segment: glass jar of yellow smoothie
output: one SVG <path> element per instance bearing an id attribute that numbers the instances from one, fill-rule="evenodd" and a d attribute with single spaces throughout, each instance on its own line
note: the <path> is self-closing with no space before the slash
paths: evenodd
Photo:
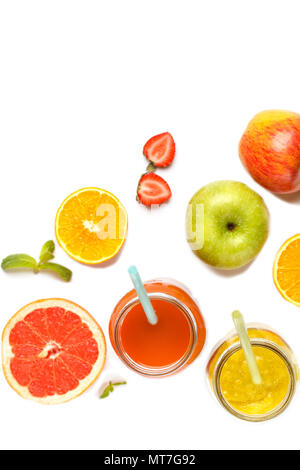
<path id="1" fill-rule="evenodd" d="M 235 330 L 229 333 L 212 351 L 207 367 L 207 373 L 210 385 L 215 395 L 224 408 L 238 418 L 250 421 L 263 421 L 273 418 L 286 409 L 293 397 L 299 377 L 299 370 L 293 352 L 286 342 L 275 332 L 268 327 L 258 324 L 248 324 L 247 329 L 262 379 L 262 385 L 253 384 L 245 357 Z"/>

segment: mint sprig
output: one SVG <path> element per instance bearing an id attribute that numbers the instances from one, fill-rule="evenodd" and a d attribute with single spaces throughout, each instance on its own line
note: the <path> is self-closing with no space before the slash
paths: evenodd
<path id="1" fill-rule="evenodd" d="M 105 388 L 100 396 L 100 400 L 101 399 L 108 397 L 114 390 L 114 387 L 117 386 L 124 385 L 128 383 L 126 381 L 120 382 L 115 382 L 109 381 L 109 382 Z"/>
<path id="2" fill-rule="evenodd" d="M 39 258 L 38 262 L 32 257 L 26 254 L 17 254 L 11 255 L 3 259 L 1 266 L 3 270 L 7 271 L 11 269 L 32 269 L 36 274 L 41 270 L 46 270 L 51 271 L 59 275 L 64 281 L 69 282 L 72 276 L 72 272 L 67 268 L 61 265 L 54 263 L 48 262 L 54 258 L 55 243 L 51 240 L 48 240 L 42 247 Z"/>

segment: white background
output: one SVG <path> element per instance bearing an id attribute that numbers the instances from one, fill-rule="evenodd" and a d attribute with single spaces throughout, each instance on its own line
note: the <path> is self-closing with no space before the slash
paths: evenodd
<path id="1" fill-rule="evenodd" d="M 63 297 L 81 304 L 98 320 L 106 335 L 110 315 L 119 298 L 132 287 L 126 270 L 130 264 L 137 263 L 144 278 L 172 277 L 188 285 L 198 299 L 207 324 L 208 336 L 205 349 L 192 365 L 176 376 L 159 380 L 142 378 L 123 366 L 108 343 L 108 361 L 97 383 L 82 396 L 65 405 L 49 407 L 23 400 L 10 388 L 1 373 L 0 425 L 0 444 L 2 448 L 59 449 L 238 449 L 243 448 L 258 449 L 299 448 L 300 399 L 296 397 L 287 412 L 273 421 L 261 424 L 242 422 L 227 414 L 212 397 L 205 381 L 205 368 L 211 347 L 232 328 L 231 312 L 238 307 L 248 320 L 267 323 L 279 331 L 300 358 L 300 309 L 282 299 L 272 282 L 272 265 L 277 250 L 286 239 L 299 231 L 299 196 L 279 198 L 258 186 L 244 170 L 238 158 L 238 141 L 249 119 L 258 111 L 271 108 L 287 109 L 300 112 L 299 23 L 299 1 L 186 0 L 36 1 L 1 0 L 0 5 L 0 68 L 1 241 L 0 258 L 19 251 L 37 256 L 43 242 L 54 237 L 54 218 L 60 203 L 70 193 L 85 186 L 98 186 L 117 194 L 129 213 L 129 238 L 116 262 L 103 267 L 87 267 L 72 261 L 57 245 L 56 260 L 74 271 L 73 281 L 67 284 L 48 274 L 0 274 L 1 296 L 1 329 L 20 307 L 38 298 Z M 195 191 L 205 184 L 218 179 L 235 179 L 246 183 L 262 195 L 271 212 L 270 236 L 258 258 L 243 272 L 224 274 L 210 269 L 193 255 L 185 240 L 184 222 L 186 205 Z M 150 213 L 135 202 L 135 187 L 146 165 L 142 152 L 145 141 L 153 134 L 170 130 L 178 146 L 174 166 L 158 173 L 167 179 L 173 191 L 172 202 Z M 117 389 L 107 400 L 98 400 L 98 392 L 103 382 L 112 378 L 126 378 L 128 385 Z"/>

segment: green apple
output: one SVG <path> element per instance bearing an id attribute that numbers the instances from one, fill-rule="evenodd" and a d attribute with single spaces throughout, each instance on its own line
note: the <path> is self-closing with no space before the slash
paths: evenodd
<path id="1" fill-rule="evenodd" d="M 269 220 L 269 213 L 263 199 L 254 191 L 244 184 L 236 181 L 216 181 L 205 186 L 196 193 L 192 198 L 187 209 L 186 224 L 187 239 L 193 250 L 203 261 L 217 268 L 226 269 L 236 269 L 248 263 L 255 258 L 263 246 L 268 236 Z"/>

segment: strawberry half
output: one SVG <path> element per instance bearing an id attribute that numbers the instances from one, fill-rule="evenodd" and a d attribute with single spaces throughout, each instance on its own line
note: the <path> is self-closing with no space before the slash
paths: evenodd
<path id="1" fill-rule="evenodd" d="M 160 134 L 155 136 L 148 140 L 144 146 L 143 152 L 146 158 L 153 164 L 157 167 L 164 167 L 169 166 L 172 162 L 174 158 L 175 154 L 175 143 L 173 138 L 171 134 L 167 132 Z"/>
<path id="2" fill-rule="evenodd" d="M 141 177 L 138 187 L 137 195 L 139 202 L 147 206 L 158 205 L 163 203 L 170 199 L 172 195 L 171 190 L 168 184 L 164 179 L 157 175 L 153 173 L 147 173 Z"/>

